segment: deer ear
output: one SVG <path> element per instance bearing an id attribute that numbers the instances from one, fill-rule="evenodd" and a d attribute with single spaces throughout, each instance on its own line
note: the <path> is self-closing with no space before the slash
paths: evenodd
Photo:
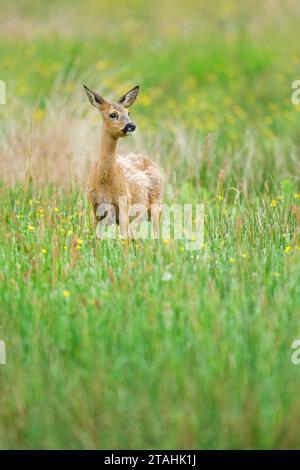
<path id="1" fill-rule="evenodd" d="M 83 85 L 83 86 L 91 104 L 96 107 L 99 107 L 105 103 L 105 100 L 97 93 L 88 88 L 87 86 Z"/>
<path id="2" fill-rule="evenodd" d="M 138 95 L 140 86 L 136 86 L 133 88 L 125 94 L 119 99 L 118 103 L 122 104 L 126 108 L 131 106 L 135 101 Z"/>

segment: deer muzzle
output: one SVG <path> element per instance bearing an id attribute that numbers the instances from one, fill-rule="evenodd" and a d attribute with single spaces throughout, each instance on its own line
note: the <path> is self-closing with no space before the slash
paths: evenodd
<path id="1" fill-rule="evenodd" d="M 131 123 L 126 124 L 124 128 L 122 130 L 123 133 L 127 135 L 131 134 L 135 131 L 136 127 L 136 124 L 133 122 L 129 122 Z"/>

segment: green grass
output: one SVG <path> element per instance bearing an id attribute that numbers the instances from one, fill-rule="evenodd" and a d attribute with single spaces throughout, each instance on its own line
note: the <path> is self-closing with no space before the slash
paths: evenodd
<path id="1" fill-rule="evenodd" d="M 2 190 L 1 199 L 1 331 L 7 345 L 8 365 L 1 368 L 1 447 L 135 448 L 140 447 L 174 448 L 191 447 L 212 448 L 298 446 L 299 403 L 297 398 L 300 376 L 296 366 L 291 364 L 291 342 L 298 337 L 299 321 L 297 310 L 300 269 L 299 252 L 294 240 L 295 220 L 290 210 L 295 201 L 293 194 L 282 192 L 276 207 L 270 207 L 270 200 L 242 201 L 234 206 L 221 200 L 206 205 L 206 246 L 199 252 L 186 251 L 182 242 L 172 241 L 168 244 L 152 241 L 135 242 L 128 248 L 117 241 L 95 242 L 91 228 L 86 205 L 80 194 L 58 195 L 42 192 L 29 199 L 30 193 L 20 188 L 19 192 Z M 161 280 L 166 271 L 173 275 L 169 281 Z M 84 242 L 78 251 L 78 237 Z"/>
<path id="2" fill-rule="evenodd" d="M 7 366 L 0 366 L 0 448 L 299 448 L 300 390 L 300 368 L 291 363 L 292 342 L 300 336 L 299 304 L 300 252 L 299 229 L 299 107 L 290 104 L 291 82 L 299 77 L 297 29 L 299 16 L 288 13 L 289 24 L 283 23 L 285 40 L 268 17 L 256 26 L 255 33 L 247 30 L 242 10 L 231 11 L 226 2 L 212 14 L 204 1 L 200 27 L 192 22 L 197 2 L 188 1 L 181 20 L 191 22 L 187 34 L 179 23 L 161 22 L 160 16 L 146 2 L 133 2 L 132 17 L 123 19 L 124 10 L 105 1 L 102 9 L 93 3 L 84 12 L 76 1 L 71 35 L 51 30 L 51 5 L 41 2 L 50 11 L 47 35 L 21 30 L 29 19 L 38 27 L 45 11 L 38 2 L 21 2 L 25 21 L 20 21 L 20 34 L 15 37 L 6 29 L 0 44 L 0 78 L 8 84 L 8 105 L 0 107 L 1 121 L 0 167 L 20 182 L 11 184 L 1 175 L 0 198 L 0 338 L 6 342 Z M 74 122 L 87 120 L 90 109 L 79 89 L 84 82 L 108 95 L 118 94 L 139 81 L 142 85 L 141 97 L 132 111 L 149 154 L 160 155 L 167 179 L 165 202 L 174 203 L 205 203 L 205 246 L 199 251 L 186 251 L 184 241 L 137 241 L 125 246 L 119 241 L 100 241 L 95 238 L 84 190 L 67 168 L 65 141 L 60 145 L 61 154 L 47 154 L 49 139 L 44 130 L 53 129 L 52 140 L 56 139 L 53 113 L 65 112 L 72 128 Z M 30 115 L 34 114 L 32 145 L 42 149 L 41 158 L 56 158 L 58 172 L 63 174 L 63 183 L 55 185 L 50 181 L 37 182 L 27 166 L 26 176 L 14 163 L 21 152 L 27 165 L 31 157 L 28 132 Z M 60 18 L 61 9 L 54 1 L 54 17 Z M 260 15 L 252 3 L 247 15 Z M 89 131 L 92 137 L 98 130 L 98 124 Z M 35 171 L 43 171 L 43 159 Z M 138 144 L 128 139 L 127 148 Z M 169 281 L 163 280 L 165 273 L 171 273 Z M 77 117 L 77 106 L 84 110 Z"/>

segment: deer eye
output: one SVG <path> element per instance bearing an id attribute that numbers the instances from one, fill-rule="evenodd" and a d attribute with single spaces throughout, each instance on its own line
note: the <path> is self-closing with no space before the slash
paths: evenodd
<path id="1" fill-rule="evenodd" d="M 118 119 L 118 114 L 115 112 L 113 112 L 109 114 L 109 117 L 114 120 L 117 119 Z"/>

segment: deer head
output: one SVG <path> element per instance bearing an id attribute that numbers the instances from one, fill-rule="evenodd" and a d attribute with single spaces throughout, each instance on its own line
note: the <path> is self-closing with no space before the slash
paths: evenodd
<path id="1" fill-rule="evenodd" d="M 139 86 L 136 86 L 123 95 L 118 101 L 117 103 L 111 102 L 103 98 L 98 93 L 91 90 L 87 86 L 83 85 L 87 95 L 91 104 L 99 110 L 102 116 L 105 131 L 115 138 L 127 136 L 131 134 L 136 130 L 136 124 L 131 119 L 127 108 L 129 108 L 135 101 L 139 92 Z"/>

